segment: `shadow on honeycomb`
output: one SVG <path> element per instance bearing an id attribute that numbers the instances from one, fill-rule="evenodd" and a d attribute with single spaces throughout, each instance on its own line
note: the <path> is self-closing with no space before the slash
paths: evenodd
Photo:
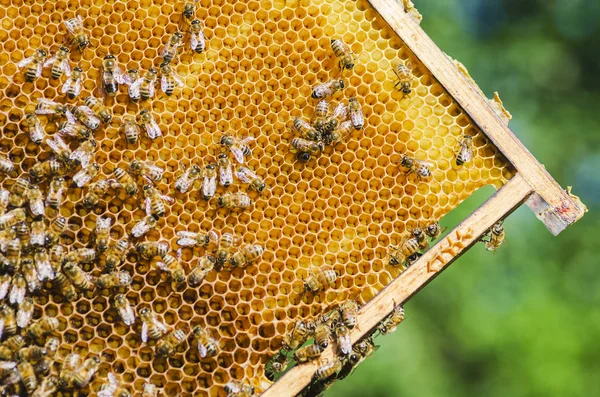
<path id="1" fill-rule="evenodd" d="M 154 358 L 153 347 L 141 343 L 139 322 L 128 328 L 120 320 L 107 295 L 86 295 L 72 303 L 46 291 L 36 298 L 35 316 L 57 316 L 60 320 L 61 352 L 100 353 L 104 362 L 99 373 L 103 379 L 110 370 L 138 394 L 147 380 L 163 388 L 165 395 L 218 395 L 230 379 L 241 379 L 262 388 L 267 385 L 263 365 L 280 349 L 283 336 L 297 319 L 312 317 L 347 299 L 368 300 L 398 275 L 400 270 L 383 265 L 390 245 L 398 245 L 406 231 L 421 223 L 441 218 L 482 185 L 502 186 L 515 172 L 463 111 L 370 6 L 367 1 L 312 0 L 308 1 L 200 1 L 197 17 L 204 22 L 208 49 L 201 55 L 185 51 L 176 67 L 186 86 L 169 98 L 161 92 L 151 102 L 132 104 L 124 90 L 106 102 L 114 114 L 111 124 L 94 135 L 100 146 L 95 158 L 105 176 L 134 159 L 151 160 L 166 169 L 159 190 L 177 199 L 147 240 L 167 240 L 175 251 L 177 230 L 232 232 L 248 243 L 260 244 L 266 248 L 260 263 L 230 272 L 211 272 L 200 287 L 174 291 L 165 276 L 131 253 L 122 267 L 133 275 L 133 283 L 127 295 L 133 305 L 149 307 L 170 327 L 206 326 L 223 344 L 217 357 L 201 360 L 190 338 L 172 359 Z M 14 1 L 1 0 L 0 152 L 9 153 L 22 173 L 51 156 L 48 148 L 31 143 L 20 123 L 41 97 L 53 99 L 59 95 L 61 82 L 49 79 L 49 69 L 34 83 L 26 83 L 14 65 L 40 47 L 55 50 L 66 36 L 62 20 L 81 14 L 93 46 L 71 56 L 72 64 L 84 69 L 85 79 L 81 99 L 96 92 L 102 58 L 109 53 L 116 55 L 122 68 L 147 69 L 158 64 L 158 50 L 179 27 L 183 1 Z M 308 164 L 297 163 L 287 147 L 293 136 L 287 125 L 295 115 L 311 119 L 316 101 L 310 99 L 311 87 L 340 75 L 329 42 L 334 36 L 349 44 L 358 57 L 354 71 L 346 76 L 350 86 L 332 98 L 335 103 L 355 95 L 362 104 L 367 126 Z M 197 189 L 183 195 L 174 191 L 174 180 L 191 164 L 204 164 L 217 158 L 220 134 L 233 131 L 238 135 L 256 137 L 248 163 L 267 183 L 267 193 L 248 192 L 255 204 L 246 212 L 230 213 L 202 200 Z M 122 238 L 145 215 L 137 201 L 122 192 L 101 202 L 90 212 L 81 204 L 85 189 L 69 189 L 68 199 L 59 212 L 70 220 L 63 242 L 73 248 L 87 246 L 98 214 L 113 217 L 112 239 Z M 129 145 L 118 131 L 122 114 L 137 115 L 142 108 L 151 108 L 165 137 Z M 335 269 L 341 277 L 326 293 L 298 295 L 310 268 L 323 266 Z M 399 59 L 411 61 L 417 81 L 411 97 L 395 91 L 392 67 Z M 414 174 L 405 175 L 397 165 L 403 153 L 434 163 L 432 180 L 420 182 Z M 474 135 L 475 156 L 472 162 L 458 169 L 452 162 L 457 141 L 465 134 Z M 202 252 L 184 251 L 185 263 Z M 57 126 L 48 122 L 47 133 L 52 134 Z M 2 184 L 8 189 L 14 180 L 6 179 Z"/>

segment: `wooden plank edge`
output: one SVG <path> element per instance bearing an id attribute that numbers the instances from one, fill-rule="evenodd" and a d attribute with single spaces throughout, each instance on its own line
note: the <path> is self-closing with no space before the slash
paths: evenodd
<path id="1" fill-rule="evenodd" d="M 405 11 L 403 6 L 395 0 L 368 0 L 371 4 L 394 31 L 420 60 L 454 99 L 520 173 L 545 203 L 535 210 L 536 214 L 543 211 L 544 216 L 538 217 L 552 233 L 556 235 L 581 218 L 585 210 L 585 206 L 570 197 L 517 138 L 500 117 L 490 106 L 489 102 L 458 68 L 454 63 L 430 38 L 411 15 Z"/>
<path id="2" fill-rule="evenodd" d="M 358 325 L 351 334 L 352 343 L 358 341 L 372 330 L 398 304 L 405 302 L 431 281 L 473 245 L 478 242 L 481 236 L 495 223 L 509 214 L 521 205 L 533 192 L 530 185 L 517 173 L 513 178 L 444 238 L 426 252 L 410 267 L 395 279 L 361 309 L 358 314 Z M 301 365 L 297 365 L 262 393 L 262 397 L 271 397 L 294 396 L 303 390 L 311 381 L 314 373 L 320 364 L 316 361 Z M 321 360 L 331 359 L 334 353 L 330 345 L 323 354 Z"/>

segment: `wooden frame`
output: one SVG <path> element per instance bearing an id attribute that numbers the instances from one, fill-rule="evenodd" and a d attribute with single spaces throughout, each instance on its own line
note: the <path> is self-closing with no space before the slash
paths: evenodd
<path id="1" fill-rule="evenodd" d="M 509 129 L 507 125 L 494 111 L 479 90 L 435 44 L 419 26 L 419 14 L 413 9 L 411 1 L 403 0 L 404 6 L 396 0 L 368 0 L 371 4 L 405 43 L 516 169 L 517 173 L 511 180 L 444 238 L 426 252 L 411 266 L 359 310 L 358 321 L 359 326 L 352 331 L 351 338 L 354 343 L 370 332 L 395 306 L 408 300 L 480 239 L 483 234 L 495 223 L 526 202 L 552 233 L 556 235 L 583 216 L 586 207 L 567 191 L 563 190 Z M 302 391 L 310 382 L 320 362 L 316 361 L 294 367 L 263 393 L 264 397 L 294 396 Z M 322 360 L 330 359 L 335 354 L 330 346 L 323 353 Z"/>

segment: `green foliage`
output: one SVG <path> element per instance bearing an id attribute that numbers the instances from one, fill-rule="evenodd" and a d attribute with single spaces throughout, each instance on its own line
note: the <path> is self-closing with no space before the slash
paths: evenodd
<path id="1" fill-rule="evenodd" d="M 414 0 L 424 17 L 422 26 L 444 51 L 464 63 L 489 98 L 498 90 L 507 108 L 514 115 L 510 127 L 563 186 L 570 184 L 591 210 L 582 220 L 558 237 L 553 237 L 525 206 L 506 221 L 507 243 L 494 255 L 477 245 L 406 305 L 407 319 L 393 335 L 376 339 L 381 348 L 346 380 L 335 385 L 326 395 L 330 397 L 405 396 L 435 397 L 460 396 L 516 397 L 525 396 L 589 396 L 598 394 L 600 366 L 600 309 L 600 272 L 597 265 L 600 190 L 599 165 L 600 122 L 596 114 L 600 104 L 599 85 L 600 2 L 584 0 L 556 2 L 504 0 Z M 484 189 L 442 221 L 442 226 L 454 226 L 492 193 Z"/>

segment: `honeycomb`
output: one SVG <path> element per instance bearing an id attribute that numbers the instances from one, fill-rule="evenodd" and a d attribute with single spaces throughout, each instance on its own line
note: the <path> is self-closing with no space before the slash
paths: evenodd
<path id="1" fill-rule="evenodd" d="M 411 228 L 441 218 L 483 185 L 502 186 L 515 172 L 462 109 L 393 32 L 366 0 L 243 0 L 199 1 L 196 17 L 204 22 L 208 48 L 200 55 L 185 49 L 174 66 L 185 85 L 168 98 L 160 89 L 153 100 L 133 104 L 124 89 L 104 103 L 113 113 L 113 121 L 93 134 L 99 145 L 94 158 L 107 178 L 117 166 L 124 168 L 134 159 L 149 160 L 166 169 L 158 190 L 175 198 L 157 227 L 141 240 L 165 240 L 175 252 L 178 230 L 232 232 L 247 244 L 258 244 L 266 248 L 261 260 L 241 270 L 210 272 L 199 287 L 175 288 L 164 274 L 130 250 L 121 269 L 133 275 L 132 287 L 124 291 L 137 312 L 147 306 L 172 329 L 188 329 L 202 324 L 222 345 L 217 357 L 201 359 L 190 336 L 171 359 L 154 356 L 154 343 L 141 343 L 139 318 L 132 327 L 124 325 L 113 306 L 111 290 L 82 294 L 72 303 L 46 289 L 35 296 L 35 320 L 43 315 L 59 318 L 60 353 L 100 354 L 103 361 L 96 383 L 112 372 L 131 392 L 139 394 L 147 381 L 162 388 L 164 395 L 223 395 L 223 386 L 233 378 L 254 385 L 259 392 L 270 384 L 265 376 L 265 363 L 280 350 L 283 338 L 296 320 L 315 316 L 352 297 L 364 304 L 402 271 L 384 264 L 390 245 L 397 245 Z M 48 147 L 32 143 L 22 125 L 26 114 L 33 112 L 38 97 L 73 103 L 59 93 L 64 80 L 51 80 L 49 68 L 32 84 L 15 65 L 39 48 L 55 51 L 68 37 L 62 21 L 80 15 L 92 45 L 80 53 L 72 50 L 71 65 L 83 68 L 84 80 L 80 98 L 97 94 L 102 57 L 109 53 L 115 55 L 122 69 L 159 67 L 159 50 L 181 26 L 183 1 L 2 0 L 0 10 L 0 93 L 0 152 L 11 156 L 19 174 L 52 156 Z M 365 113 L 366 127 L 307 163 L 298 162 L 288 148 L 294 136 L 288 125 L 295 116 L 311 119 L 316 101 L 310 98 L 312 86 L 340 76 L 330 45 L 331 38 L 341 38 L 358 55 L 354 71 L 344 74 L 349 86 L 332 97 L 333 103 L 357 97 Z M 197 186 L 184 195 L 174 190 L 174 181 L 192 164 L 204 165 L 215 160 L 221 149 L 218 143 L 223 132 L 256 138 L 246 164 L 265 180 L 268 189 L 261 194 L 248 190 L 254 206 L 243 212 L 217 208 L 215 199 L 226 192 L 220 185 L 213 200 L 205 202 Z M 68 226 L 60 241 L 71 249 L 89 246 L 97 216 L 108 216 L 114 221 L 109 234 L 114 241 L 129 234 L 133 225 L 145 216 L 136 197 L 129 197 L 122 189 L 112 191 L 90 211 L 81 204 L 87 189 L 70 188 L 58 213 L 68 218 Z M 141 109 L 150 109 L 165 136 L 153 141 L 143 136 L 137 144 L 127 143 L 119 128 L 123 114 L 138 115 Z M 303 282 L 311 269 L 332 268 L 340 275 L 335 284 L 324 293 L 303 293 Z M 393 64 L 410 60 L 415 78 L 412 95 L 404 97 L 394 87 Z M 398 164 L 403 153 L 434 164 L 432 177 L 426 181 L 401 171 Z M 474 160 L 459 169 L 453 162 L 455 146 L 464 134 L 474 135 Z M 203 249 L 183 250 L 182 263 L 188 273 Z M 43 119 L 47 135 L 55 134 L 57 123 Z M 8 190 L 16 179 L 0 175 L 0 184 Z M 228 191 L 247 191 L 247 186 L 236 182 Z M 100 275 L 101 268 L 93 263 L 83 269 Z M 46 209 L 47 218 L 54 219 L 58 212 Z"/>

